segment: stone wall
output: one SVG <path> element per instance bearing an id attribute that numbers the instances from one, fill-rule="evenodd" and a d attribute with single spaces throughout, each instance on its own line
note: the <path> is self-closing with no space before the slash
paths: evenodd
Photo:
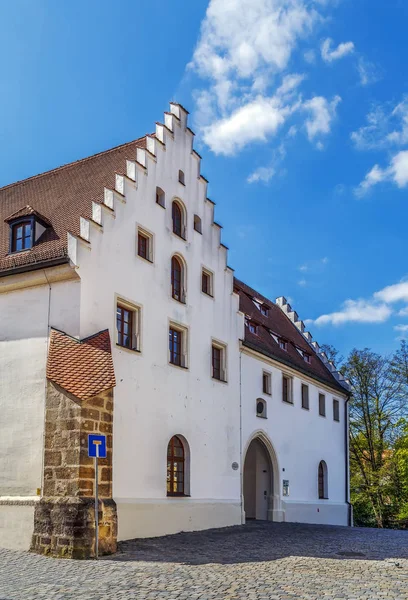
<path id="1" fill-rule="evenodd" d="M 106 554 L 116 552 L 117 525 L 116 506 L 112 498 L 112 437 L 113 415 L 113 390 L 111 389 L 87 400 L 79 400 L 52 382 L 48 382 L 45 423 L 43 495 L 35 509 L 34 520 L 34 530 L 31 549 L 36 552 L 60 557 L 77 558 L 86 558 L 94 556 L 95 538 L 94 506 L 95 480 L 94 458 L 88 458 L 88 433 L 102 433 L 107 436 L 107 458 L 99 460 L 98 468 L 99 490 L 99 554 Z"/>

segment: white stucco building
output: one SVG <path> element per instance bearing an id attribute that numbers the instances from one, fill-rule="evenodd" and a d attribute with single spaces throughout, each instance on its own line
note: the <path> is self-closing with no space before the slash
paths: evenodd
<path id="1" fill-rule="evenodd" d="M 62 393 L 78 407 L 95 393 L 111 391 L 113 424 L 108 413 L 98 412 L 98 402 L 65 428 L 78 432 L 80 443 L 94 426 L 111 437 L 113 469 L 108 465 L 105 473 L 116 508 L 119 540 L 244 523 L 246 518 L 348 525 L 349 521 L 347 408 L 348 388 L 283 297 L 272 302 L 236 279 L 227 261 L 227 248 L 221 243 L 221 228 L 214 220 L 214 203 L 207 198 L 207 182 L 200 172 L 200 156 L 193 150 L 193 132 L 187 127 L 187 113 L 179 104 L 172 104 L 154 134 L 4 188 L 0 189 L 0 510 L 0 547 L 30 548 L 36 509 L 48 498 L 92 497 L 92 489 L 86 486 L 86 461 L 68 458 L 56 418 L 54 393 Z M 115 382 L 102 377 L 107 368 L 88 358 L 88 341 L 108 329 Z M 82 371 L 63 348 L 59 362 L 56 339 L 83 352 Z M 93 391 L 83 390 L 91 376 L 95 379 Z M 50 494 L 47 485 L 54 479 L 58 482 Z M 50 341 L 54 339 L 54 353 L 50 359 Z"/>

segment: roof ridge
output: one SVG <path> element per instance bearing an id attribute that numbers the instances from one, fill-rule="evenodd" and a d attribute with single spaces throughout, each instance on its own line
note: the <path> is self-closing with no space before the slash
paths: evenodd
<path id="1" fill-rule="evenodd" d="M 111 152 L 132 144 L 141 140 L 146 137 L 144 134 L 143 136 L 116 146 L 96 153 L 59 166 L 49 170 L 32 176 L 24 179 L 13 182 L 2 187 L 0 187 L 0 192 L 1 192 L 14 186 L 30 181 L 34 180 L 53 173 L 79 164 L 95 158 L 104 154 L 107 154 Z"/>

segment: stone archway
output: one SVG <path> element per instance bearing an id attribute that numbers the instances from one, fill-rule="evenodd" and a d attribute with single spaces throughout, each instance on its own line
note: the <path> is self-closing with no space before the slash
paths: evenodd
<path id="1" fill-rule="evenodd" d="M 280 497 L 280 487 L 279 468 L 275 452 L 269 439 L 264 432 L 256 432 L 248 442 L 246 449 L 243 472 L 243 500 L 245 519 L 267 520 L 274 521 L 284 521 L 284 513 Z"/>

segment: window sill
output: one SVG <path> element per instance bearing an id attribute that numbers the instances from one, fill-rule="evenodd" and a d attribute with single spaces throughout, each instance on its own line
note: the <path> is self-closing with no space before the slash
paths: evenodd
<path id="1" fill-rule="evenodd" d="M 185 183 L 182 181 L 178 180 L 178 184 L 179 183 L 185 187 Z"/>
<path id="2" fill-rule="evenodd" d="M 167 493 L 166 497 L 169 498 L 190 498 L 191 496 L 190 494 L 172 493 Z"/>
<path id="3" fill-rule="evenodd" d="M 327 497 L 321 497 L 323 498 L 319 498 L 319 500 L 329 500 L 329 498 Z"/>
<path id="4" fill-rule="evenodd" d="M 183 240 L 185 243 L 187 240 L 187 238 L 182 236 L 183 235 L 180 235 L 173 231 L 172 233 L 179 239 Z"/>
<path id="5" fill-rule="evenodd" d="M 257 416 L 256 414 L 257 418 L 267 419 L 267 416 L 257 414 Z"/>
<path id="6" fill-rule="evenodd" d="M 283 398 L 282 402 L 288 405 L 294 406 L 294 402 L 293 401 L 285 400 Z"/>
<path id="7" fill-rule="evenodd" d="M 182 369 L 184 371 L 188 370 L 188 367 L 186 366 L 178 365 L 169 361 L 169 363 L 167 363 L 173 367 L 180 369 Z"/>
<path id="8" fill-rule="evenodd" d="M 116 347 L 126 351 L 131 352 L 131 353 L 140 355 L 141 353 L 141 351 L 137 349 L 135 349 L 129 348 L 118 343 L 116 343 Z"/>
<path id="9" fill-rule="evenodd" d="M 172 299 L 180 304 L 185 305 L 186 305 L 186 301 L 185 300 L 181 300 L 173 296 L 171 296 Z"/>
<path id="10" fill-rule="evenodd" d="M 310 409 L 310 407 L 301 406 L 302 409 L 305 410 L 309 411 Z"/>
<path id="11" fill-rule="evenodd" d="M 340 419 L 333 419 L 334 422 L 340 423 Z"/>
<path id="12" fill-rule="evenodd" d="M 202 235 L 202 231 L 197 230 L 199 229 L 194 228 L 194 232 L 195 231 L 201 235 Z"/>
<path id="13" fill-rule="evenodd" d="M 213 295 L 203 291 L 202 289 L 201 292 L 201 293 L 205 296 L 209 298 L 214 299 L 214 296 Z"/>
<path id="14" fill-rule="evenodd" d="M 164 204 L 160 204 L 162 203 L 156 201 L 156 205 L 157 205 L 164 209 L 166 208 Z"/>
<path id="15" fill-rule="evenodd" d="M 141 259 L 148 263 L 153 264 L 153 260 L 150 259 L 142 256 L 140 254 L 136 255 Z"/>
<path id="16" fill-rule="evenodd" d="M 272 395 L 272 393 L 270 392 L 263 391 L 262 394 L 265 395 L 269 396 L 270 398 Z"/>
<path id="17" fill-rule="evenodd" d="M 319 416 L 323 418 L 327 418 L 325 417 L 327 416 L 319 413 Z"/>
<path id="18" fill-rule="evenodd" d="M 221 383 L 227 384 L 228 382 L 227 380 L 223 380 L 215 377 L 213 376 L 212 375 L 212 380 Z"/>

